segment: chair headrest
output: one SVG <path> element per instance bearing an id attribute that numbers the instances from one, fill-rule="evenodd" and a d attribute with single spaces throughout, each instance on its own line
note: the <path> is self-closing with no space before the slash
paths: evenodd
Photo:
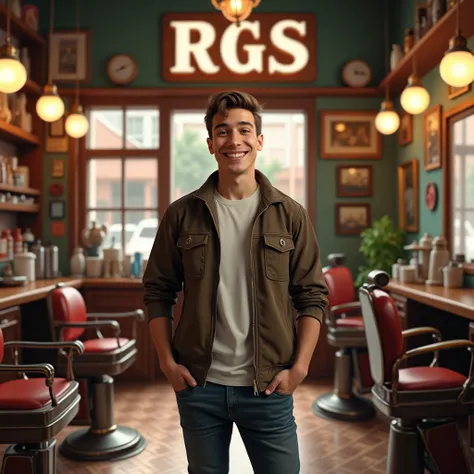
<path id="1" fill-rule="evenodd" d="M 327 259 L 330 266 L 339 266 L 345 264 L 346 260 L 346 258 L 345 254 L 341 253 L 333 253 L 328 255 Z"/>
<path id="2" fill-rule="evenodd" d="M 387 286 L 390 280 L 390 277 L 387 272 L 380 270 L 372 270 L 368 275 L 366 284 L 363 286 L 372 289 L 377 288 L 381 289 Z"/>

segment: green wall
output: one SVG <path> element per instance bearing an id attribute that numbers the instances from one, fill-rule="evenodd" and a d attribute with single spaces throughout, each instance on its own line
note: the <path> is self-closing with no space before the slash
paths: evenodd
<path id="1" fill-rule="evenodd" d="M 442 168 L 425 172 L 423 165 L 423 114 L 413 117 L 413 139 L 412 143 L 403 147 L 397 147 L 396 156 L 397 164 L 416 158 L 419 162 L 419 233 L 407 233 L 407 242 L 420 239 L 426 231 L 434 236 L 442 234 L 443 230 L 443 189 L 442 185 L 443 173 Z M 448 87 L 440 77 L 438 65 L 421 79 L 424 86 L 430 94 L 430 104 L 428 109 L 438 104 L 442 105 L 442 113 L 470 98 L 474 98 L 474 89 L 453 99 L 448 99 Z M 399 0 L 395 16 L 393 41 L 403 45 L 404 28 L 413 26 L 413 14 L 415 1 L 411 0 Z M 427 210 L 424 203 L 424 189 L 429 182 L 435 182 L 438 187 L 438 204 L 434 213 Z M 474 287 L 474 276 L 466 276 L 466 282 L 470 287 Z M 474 52 L 474 36 L 468 39 L 468 47 Z"/>
<path id="2" fill-rule="evenodd" d="M 176 0 L 172 2 L 149 0 L 132 3 L 124 0 L 81 0 L 81 27 L 92 29 L 92 82 L 84 87 L 111 87 L 105 72 L 108 57 L 118 53 L 128 53 L 133 55 L 139 63 L 140 74 L 131 87 L 182 87 L 182 84 L 164 83 L 160 76 L 160 63 L 161 45 L 160 28 L 161 14 L 167 12 L 216 12 L 209 0 Z M 336 2 L 316 2 L 312 0 L 300 0 L 291 4 L 286 0 L 262 1 L 256 12 L 272 12 L 315 13 L 317 25 L 317 52 L 318 78 L 313 84 L 278 84 L 278 87 L 341 86 L 340 72 L 344 63 L 352 59 L 363 59 L 371 65 L 373 73 L 372 86 L 378 85 L 384 76 L 384 25 L 385 5 L 379 0 L 366 0 L 363 8 L 352 0 L 344 0 Z M 348 257 L 348 263 L 355 274 L 362 260 L 358 250 L 361 241 L 358 236 L 343 237 L 335 235 L 336 166 L 345 160 L 320 160 L 318 151 L 316 170 L 316 228 L 323 257 L 332 252 L 345 252 Z M 372 204 L 372 219 L 381 218 L 385 213 L 394 219 L 396 208 L 396 184 L 395 177 L 394 137 L 384 139 L 384 157 L 380 160 L 357 161 L 357 164 L 374 164 L 374 197 L 369 199 L 348 198 L 344 202 L 368 202 Z M 379 109 L 381 99 L 358 99 L 322 98 L 317 100 L 315 106 L 318 112 L 323 109 Z M 73 29 L 75 24 L 74 9 L 70 2 L 56 2 L 55 29 Z M 37 0 L 33 2 L 40 7 L 40 25 L 44 32 L 48 27 L 48 0 Z M 55 242 L 61 247 L 61 268 L 67 273 L 68 259 L 67 236 Z M 51 155 L 45 158 L 45 175 L 49 176 Z M 45 229 L 49 229 L 50 223 L 45 212 Z M 319 137 L 319 116 L 314 134 Z M 203 83 L 196 86 L 207 87 L 214 84 Z M 223 88 L 240 84 L 221 84 Z M 262 88 L 266 84 L 254 84 Z"/>

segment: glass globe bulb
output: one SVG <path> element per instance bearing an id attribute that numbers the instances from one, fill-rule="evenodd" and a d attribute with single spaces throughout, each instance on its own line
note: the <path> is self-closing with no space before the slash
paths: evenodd
<path id="1" fill-rule="evenodd" d="M 63 116 L 65 108 L 64 103 L 60 96 L 57 93 L 57 89 L 55 85 L 47 84 L 44 88 L 43 94 L 38 100 L 36 104 L 36 109 L 37 113 L 41 119 L 47 122 L 53 122 L 57 120 Z"/>
<path id="2" fill-rule="evenodd" d="M 474 81 L 474 55 L 468 50 L 463 51 L 458 49 L 457 51 L 448 52 L 442 59 L 439 66 L 440 75 L 445 83 L 453 87 L 463 87 Z"/>
<path id="3" fill-rule="evenodd" d="M 0 60 L 0 91 L 7 94 L 14 93 L 22 89 L 26 82 L 27 78 L 27 73 L 25 68 L 21 62 L 14 58 L 10 57 L 2 57 Z"/>
<path id="4" fill-rule="evenodd" d="M 229 21 L 239 24 L 250 16 L 253 8 L 257 6 L 260 2 L 260 0 L 212 0 L 213 5 L 218 9 L 222 11 L 223 16 Z"/>
<path id="5" fill-rule="evenodd" d="M 430 101 L 430 96 L 426 89 L 422 86 L 414 86 L 408 85 L 403 91 L 400 97 L 400 103 L 404 110 L 410 114 L 415 115 L 419 114 L 425 111 L 429 105 Z"/>
<path id="6" fill-rule="evenodd" d="M 77 112 L 68 115 L 67 120 L 66 118 L 65 125 L 66 133 L 73 138 L 80 138 L 84 136 L 88 131 L 89 127 L 89 123 L 87 118 L 84 114 Z"/>
<path id="7" fill-rule="evenodd" d="M 378 131 L 382 134 L 386 135 L 390 135 L 394 133 L 398 130 L 400 124 L 400 120 L 399 116 L 395 111 L 391 110 L 382 110 L 375 116 L 375 126 Z"/>

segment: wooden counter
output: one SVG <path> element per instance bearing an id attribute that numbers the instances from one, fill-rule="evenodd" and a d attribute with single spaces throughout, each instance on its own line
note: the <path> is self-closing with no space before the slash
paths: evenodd
<path id="1" fill-rule="evenodd" d="M 435 286 L 420 284 L 406 284 L 394 281 L 391 281 L 387 288 L 389 291 L 424 304 L 474 321 L 474 288 L 446 288 L 442 286 Z"/>
<path id="2" fill-rule="evenodd" d="M 24 286 L 10 287 L 0 287 L 0 310 L 13 306 L 20 305 L 46 298 L 48 292 L 52 290 L 58 282 L 63 282 L 69 286 L 80 288 L 130 288 L 139 289 L 143 285 L 141 279 L 137 279 L 121 278 L 117 279 L 109 278 L 83 278 L 61 277 L 63 278 L 39 280 Z"/>

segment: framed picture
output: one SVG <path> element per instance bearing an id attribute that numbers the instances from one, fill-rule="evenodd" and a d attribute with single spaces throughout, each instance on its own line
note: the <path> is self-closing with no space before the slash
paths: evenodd
<path id="1" fill-rule="evenodd" d="M 424 141 L 424 168 L 426 171 L 440 168 L 442 164 L 442 160 L 441 155 L 442 151 L 441 146 L 441 106 L 439 104 L 424 113 L 423 129 Z"/>
<path id="2" fill-rule="evenodd" d="M 448 88 L 448 97 L 449 99 L 453 99 L 467 92 L 471 89 L 472 83 L 462 87 L 457 87 L 449 85 L 447 86 Z"/>
<path id="3" fill-rule="evenodd" d="M 376 111 L 353 111 L 323 110 L 320 114 L 320 131 L 321 143 L 320 156 L 324 159 L 380 159 L 382 155 L 382 138 L 375 128 L 375 121 Z"/>
<path id="4" fill-rule="evenodd" d="M 62 159 L 54 159 L 52 160 L 52 164 L 51 177 L 54 178 L 60 178 L 64 177 L 64 160 Z"/>
<path id="5" fill-rule="evenodd" d="M 413 139 L 413 116 L 406 112 L 402 112 L 400 119 L 400 126 L 398 134 L 398 145 L 403 146 L 411 143 Z"/>
<path id="6" fill-rule="evenodd" d="M 371 225 L 371 212 L 370 205 L 365 203 L 336 203 L 336 234 L 341 235 L 359 235 L 360 233 Z"/>
<path id="7" fill-rule="evenodd" d="M 69 147 L 69 138 L 65 132 L 65 120 L 66 118 L 64 114 L 61 118 L 56 121 L 48 123 L 46 126 L 47 128 L 47 133 L 45 143 L 45 152 L 56 153 L 67 152 Z"/>
<path id="8" fill-rule="evenodd" d="M 338 197 L 368 197 L 372 196 L 373 190 L 372 165 L 357 165 L 353 166 L 349 165 L 339 165 L 336 170 L 337 174 L 337 193 Z"/>
<path id="9" fill-rule="evenodd" d="M 65 201 L 61 200 L 53 200 L 55 201 L 50 201 L 49 211 L 49 215 L 50 219 L 55 220 L 60 220 L 64 219 L 65 215 Z"/>
<path id="10" fill-rule="evenodd" d="M 58 83 L 70 83 L 78 80 L 83 83 L 88 81 L 90 77 L 90 30 L 80 30 L 79 32 L 74 30 L 56 30 L 49 36 L 49 65 L 52 81 Z"/>
<path id="11" fill-rule="evenodd" d="M 419 220 L 418 221 L 419 199 L 419 188 L 418 165 L 418 159 L 413 159 L 398 166 L 398 184 L 399 194 L 398 198 L 399 216 L 399 225 L 401 229 L 410 232 L 418 232 Z"/>

